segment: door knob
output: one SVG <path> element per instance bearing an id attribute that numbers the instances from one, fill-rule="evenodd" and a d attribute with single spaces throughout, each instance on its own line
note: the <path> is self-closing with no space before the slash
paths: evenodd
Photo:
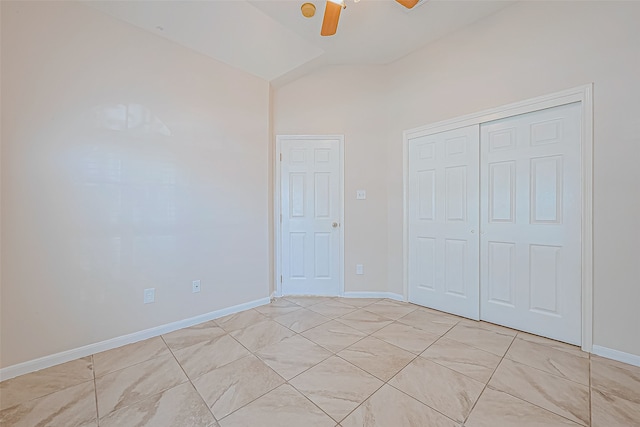
<path id="1" fill-rule="evenodd" d="M 338 227 L 338 223 L 337 222 L 333 222 L 332 225 L 333 228 L 337 228 Z"/>

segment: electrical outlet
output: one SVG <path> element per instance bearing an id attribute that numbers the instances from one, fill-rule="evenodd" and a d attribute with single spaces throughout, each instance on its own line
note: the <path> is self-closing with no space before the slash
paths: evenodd
<path id="1" fill-rule="evenodd" d="M 200 292 L 201 288 L 201 281 L 199 280 L 196 280 L 192 281 L 192 293 L 195 293 Z"/>
<path id="2" fill-rule="evenodd" d="M 362 200 L 366 199 L 366 190 L 357 190 L 356 193 L 356 199 L 361 200 Z"/>
<path id="3" fill-rule="evenodd" d="M 155 299 L 155 288 L 148 288 L 144 290 L 144 304 L 154 303 Z"/>
<path id="4" fill-rule="evenodd" d="M 357 264 L 356 267 L 356 274 L 359 275 L 363 275 L 364 273 L 363 268 L 363 264 Z"/>

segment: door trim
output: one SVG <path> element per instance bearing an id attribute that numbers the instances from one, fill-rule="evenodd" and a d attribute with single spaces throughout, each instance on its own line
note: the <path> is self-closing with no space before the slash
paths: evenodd
<path id="1" fill-rule="evenodd" d="M 582 132 L 581 145 L 581 246 L 582 272 L 581 276 L 582 304 L 582 350 L 591 353 L 593 349 L 593 82 L 585 85 L 559 92 L 534 98 L 431 124 L 403 131 L 403 294 L 406 302 L 408 295 L 408 170 L 408 141 L 413 138 L 514 116 L 576 102 L 581 102 L 581 128 Z"/>
<path id="2" fill-rule="evenodd" d="M 339 296 L 344 296 L 344 135 L 276 135 L 276 150 L 274 158 L 275 165 L 274 190 L 274 215 L 273 220 L 275 233 L 274 231 L 274 270 L 275 274 L 274 279 L 275 286 L 274 296 L 278 297 L 282 296 L 282 283 L 280 279 L 282 274 L 282 259 L 280 215 L 281 213 L 281 163 L 280 158 L 282 142 L 290 140 L 301 140 L 312 141 L 332 139 L 339 141 L 339 198 L 340 202 L 339 235 L 339 270 L 338 274 L 339 282 Z"/>

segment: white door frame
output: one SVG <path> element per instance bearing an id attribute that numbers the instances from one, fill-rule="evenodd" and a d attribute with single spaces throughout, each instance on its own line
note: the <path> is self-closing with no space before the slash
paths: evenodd
<path id="1" fill-rule="evenodd" d="M 582 219 L 581 230 L 582 272 L 581 276 L 582 286 L 582 350 L 592 353 L 593 343 L 593 94 L 593 82 L 579 87 L 459 117 L 403 131 L 403 289 L 405 301 L 408 295 L 408 143 L 410 139 L 467 126 L 478 124 L 576 102 L 581 102 L 581 213 Z"/>
<path id="2" fill-rule="evenodd" d="M 275 163 L 274 194 L 274 251 L 275 272 L 274 283 L 276 284 L 274 297 L 282 296 L 282 253 L 281 242 L 282 238 L 281 217 L 281 150 L 283 141 L 294 140 L 298 141 L 303 140 L 311 141 L 332 139 L 339 141 L 339 198 L 340 202 L 339 235 L 339 296 L 344 296 L 344 135 L 276 135 L 276 152 L 274 158 Z"/>

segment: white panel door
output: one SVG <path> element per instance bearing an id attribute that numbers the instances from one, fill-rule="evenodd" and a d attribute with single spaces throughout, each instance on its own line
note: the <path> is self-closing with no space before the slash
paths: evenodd
<path id="1" fill-rule="evenodd" d="M 409 302 L 475 319 L 479 319 L 479 216 L 479 186 L 478 182 L 479 152 L 479 125 L 416 138 L 409 140 L 409 179 L 408 200 L 409 216 L 408 229 L 409 247 L 408 272 Z"/>
<path id="2" fill-rule="evenodd" d="M 481 130 L 481 319 L 574 344 L 581 344 L 581 256 L 580 129 L 581 113 L 580 104 L 571 104 L 482 124 Z"/>
<path id="3" fill-rule="evenodd" d="M 301 140 L 283 140 L 281 144 L 281 248 L 282 294 L 287 295 L 338 295 L 340 291 L 340 217 L 341 213 L 340 152 L 340 140 L 299 139 Z"/>

